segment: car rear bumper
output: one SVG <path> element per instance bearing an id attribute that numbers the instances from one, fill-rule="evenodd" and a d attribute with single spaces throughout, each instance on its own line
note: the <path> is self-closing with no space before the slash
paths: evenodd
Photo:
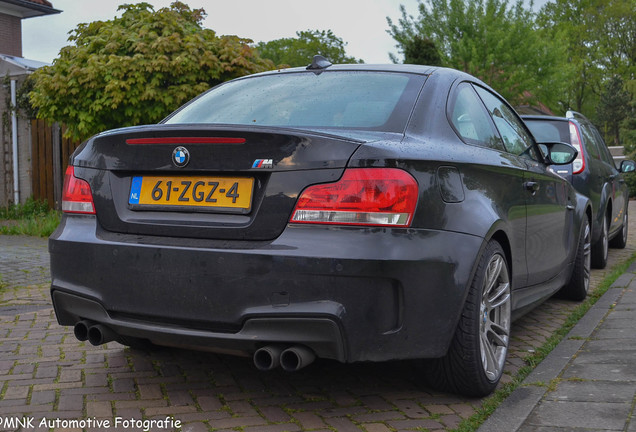
<path id="1" fill-rule="evenodd" d="M 65 219 L 50 241 L 52 285 L 51 292 L 58 323 L 72 326 L 82 319 L 106 325 L 119 335 L 144 338 L 161 345 L 190 347 L 246 355 L 267 344 L 302 344 L 312 349 L 318 356 L 346 362 L 366 360 L 377 361 L 393 359 L 439 357 L 446 352 L 460 313 L 476 259 L 484 243 L 482 238 L 458 233 L 423 230 L 404 230 L 289 226 L 278 239 L 270 242 L 235 242 L 140 236 L 103 232 L 93 216 L 72 216 Z"/>

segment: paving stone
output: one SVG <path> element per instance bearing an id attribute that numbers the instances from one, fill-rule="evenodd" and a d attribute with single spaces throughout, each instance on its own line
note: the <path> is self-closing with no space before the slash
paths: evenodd
<path id="1" fill-rule="evenodd" d="M 87 370 L 85 370 L 85 375 L 84 380 L 86 387 L 97 387 L 108 388 L 108 376 L 104 373 L 99 374 L 97 373 L 87 373 Z"/>
<path id="2" fill-rule="evenodd" d="M 59 380 L 59 382 L 74 382 L 81 381 L 81 370 L 74 370 L 64 369 L 60 371 Z"/>
<path id="3" fill-rule="evenodd" d="M 259 410 L 265 419 L 267 419 L 269 422 L 276 423 L 290 422 L 290 416 L 282 408 L 278 407 L 270 406 L 260 407 Z"/>
<path id="4" fill-rule="evenodd" d="M 41 364 L 38 368 L 36 374 L 36 378 L 53 378 L 58 376 L 59 370 L 57 365 L 48 365 L 44 364 L 44 365 Z"/>
<path id="5" fill-rule="evenodd" d="M 390 410 L 395 409 L 395 406 L 386 401 L 383 397 L 374 395 L 375 396 L 371 396 L 361 397 L 360 400 L 365 407 L 370 410 Z"/>
<path id="6" fill-rule="evenodd" d="M 145 413 L 148 417 L 157 416 L 162 416 L 171 415 L 178 416 L 178 414 L 187 413 L 191 413 L 196 412 L 196 407 L 192 406 L 166 406 L 164 407 L 151 407 L 145 409 Z"/>
<path id="7" fill-rule="evenodd" d="M 230 409 L 230 411 L 236 415 L 248 415 L 254 416 L 258 414 L 253 406 L 247 401 L 229 401 L 226 406 Z"/>
<path id="8" fill-rule="evenodd" d="M 156 384 L 152 385 L 144 384 L 138 386 L 140 395 L 142 399 L 163 399 L 163 393 L 161 389 L 160 385 Z"/>
<path id="9" fill-rule="evenodd" d="M 326 423 L 339 432 L 359 432 L 362 430 L 358 426 L 353 423 L 349 418 L 345 417 L 336 417 L 332 418 L 325 419 Z"/>
<path id="10" fill-rule="evenodd" d="M 358 422 L 366 423 L 367 422 L 379 422 L 391 420 L 402 420 L 406 418 L 405 415 L 397 411 L 385 411 L 381 412 L 376 412 L 356 415 L 352 417 Z"/>
<path id="11" fill-rule="evenodd" d="M 288 432 L 299 431 L 301 430 L 299 426 L 295 424 L 276 424 L 272 425 L 260 426 L 247 427 L 242 430 L 248 432 Z"/>
<path id="12" fill-rule="evenodd" d="M 30 387 L 26 386 L 10 386 L 6 391 L 3 399 L 7 400 L 14 399 L 26 399 L 29 393 Z"/>
<path id="13" fill-rule="evenodd" d="M 616 350 L 601 350 L 595 349 L 593 350 L 586 346 L 577 355 L 572 363 L 576 365 L 593 364 L 618 364 L 625 365 L 634 369 L 636 369 L 636 342 L 633 347 L 630 349 L 621 350 L 621 355 L 616 355 Z"/>
<path id="14" fill-rule="evenodd" d="M 413 419 L 422 418 L 426 418 L 430 416 L 428 412 L 422 407 L 413 401 L 407 400 L 399 400 L 394 402 L 400 412 L 404 413 L 407 417 Z"/>
<path id="15" fill-rule="evenodd" d="M 585 381 L 563 381 L 558 384 L 556 390 L 549 392 L 545 397 L 550 400 L 557 401 L 588 402 L 596 402 L 601 401 L 611 403 L 618 403 L 634 399 L 636 395 L 636 383 L 630 382 Z"/>
<path id="16" fill-rule="evenodd" d="M 209 427 L 206 423 L 202 422 L 192 422 L 184 424 L 183 425 L 181 429 L 182 432 L 207 432 L 209 431 Z"/>
<path id="17" fill-rule="evenodd" d="M 400 430 L 407 429 L 415 429 L 417 428 L 430 430 L 433 429 L 444 429 L 443 425 L 439 422 L 435 420 L 427 419 L 408 419 L 404 420 L 399 420 L 386 422 L 393 428 Z"/>
<path id="18" fill-rule="evenodd" d="M 632 365 L 605 363 L 607 364 L 575 364 L 570 367 L 563 373 L 562 377 L 566 379 L 573 378 L 591 380 L 618 381 L 629 381 L 636 382 L 636 369 Z"/>
<path id="19" fill-rule="evenodd" d="M 101 401 L 97 402 L 86 402 L 86 413 L 87 417 L 92 418 L 92 417 L 104 419 L 111 419 L 113 416 L 111 403 L 106 401 Z"/>
<path id="20" fill-rule="evenodd" d="M 312 412 L 298 412 L 293 414 L 293 418 L 297 420 L 301 424 L 304 429 L 317 429 L 325 427 L 325 423 L 321 417 L 316 414 Z"/>
<path id="21" fill-rule="evenodd" d="M 258 417 L 248 417 L 230 418 L 214 420 L 210 421 L 211 427 L 218 429 L 228 428 L 243 427 L 259 425 L 265 425 L 266 423 L 260 416 Z"/>
<path id="22" fill-rule="evenodd" d="M 439 417 L 438 421 L 444 425 L 445 429 L 449 429 L 453 430 L 457 429 L 463 420 L 462 418 L 456 415 L 444 415 L 440 417 Z"/>
<path id="23" fill-rule="evenodd" d="M 631 408 L 631 404 L 623 403 L 604 403 L 582 402 L 544 401 L 529 415 L 526 425 L 571 428 L 601 429 L 618 430 L 623 430 L 625 420 L 629 414 Z"/>
<path id="24" fill-rule="evenodd" d="M 69 411 L 74 409 L 83 408 L 83 395 L 73 394 L 69 394 L 61 390 L 58 400 L 57 409 L 61 411 Z"/>
<path id="25" fill-rule="evenodd" d="M 168 390 L 167 395 L 169 402 L 170 406 L 177 406 L 194 405 L 194 401 L 191 396 L 187 391 L 183 390 L 180 391 Z"/>
<path id="26" fill-rule="evenodd" d="M 389 427 L 384 424 L 380 423 L 372 423 L 368 424 L 364 424 L 363 427 L 366 432 L 391 432 L 391 428 L 390 430 Z"/>

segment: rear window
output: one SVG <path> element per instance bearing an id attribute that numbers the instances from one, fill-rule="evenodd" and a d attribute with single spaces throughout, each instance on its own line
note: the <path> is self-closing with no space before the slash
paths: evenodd
<path id="1" fill-rule="evenodd" d="M 561 142 L 570 143 L 569 123 L 567 121 L 549 120 L 534 120 L 526 119 L 525 122 L 537 142 Z"/>
<path id="2" fill-rule="evenodd" d="M 378 130 L 395 132 L 404 130 L 409 115 L 425 77 L 400 73 L 327 71 L 319 74 L 311 72 L 287 73 L 252 77 L 232 81 L 216 87 L 183 107 L 164 122 L 169 124 L 193 123 L 318 128 L 337 128 Z"/>

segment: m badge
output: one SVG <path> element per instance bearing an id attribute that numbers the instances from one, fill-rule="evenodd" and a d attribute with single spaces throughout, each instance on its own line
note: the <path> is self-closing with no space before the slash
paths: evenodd
<path id="1" fill-rule="evenodd" d="M 256 160 L 255 160 L 252 166 L 252 168 L 266 169 L 270 169 L 273 168 L 273 160 L 271 159 L 258 159 Z"/>

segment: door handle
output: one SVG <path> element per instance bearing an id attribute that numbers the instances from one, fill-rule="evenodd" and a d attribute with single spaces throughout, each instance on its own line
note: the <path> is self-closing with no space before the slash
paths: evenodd
<path id="1" fill-rule="evenodd" d="M 533 193 L 537 192 L 540 188 L 540 184 L 538 182 L 530 181 L 529 181 L 524 183 L 524 188 L 529 191 Z"/>

